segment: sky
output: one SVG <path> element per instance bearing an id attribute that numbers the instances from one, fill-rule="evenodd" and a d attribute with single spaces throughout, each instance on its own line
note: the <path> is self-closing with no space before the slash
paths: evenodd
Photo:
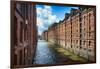
<path id="1" fill-rule="evenodd" d="M 41 35 L 44 30 L 47 30 L 50 25 L 56 22 L 58 23 L 59 21 L 64 19 L 65 15 L 65 13 L 70 13 L 71 8 L 75 8 L 78 9 L 78 7 L 73 7 L 63 6 L 59 6 L 55 5 L 57 6 L 51 5 L 53 6 L 49 5 L 36 5 L 37 19 L 37 20 L 38 34 Z"/>

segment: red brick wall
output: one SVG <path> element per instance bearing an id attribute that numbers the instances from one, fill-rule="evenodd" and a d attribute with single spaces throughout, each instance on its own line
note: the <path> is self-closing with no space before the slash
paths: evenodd
<path id="1" fill-rule="evenodd" d="M 13 24 L 15 28 L 14 27 L 14 32 L 12 30 L 12 34 L 13 33 L 15 33 L 11 35 L 15 37 L 12 37 L 15 42 L 14 42 L 12 46 L 11 47 L 15 50 L 11 51 L 14 53 L 11 55 L 15 55 L 12 57 L 12 63 L 11 63 L 12 65 L 10 66 L 15 67 L 13 66 L 17 67 L 16 66 L 20 67 L 22 65 L 31 65 L 33 61 L 32 62 L 33 58 L 33 57 L 35 53 L 35 49 L 37 42 L 37 35 L 36 20 L 36 9 L 35 5 L 34 5 L 30 3 L 25 4 L 21 3 L 18 3 L 14 4 L 14 9 L 13 7 L 14 12 L 13 17 L 14 15 L 14 19 L 12 23 Z M 23 12 L 21 11 L 21 7 L 23 10 L 24 8 L 24 11 Z M 24 15 L 21 13 L 26 13 Z M 23 7 L 20 5 L 24 5 Z M 25 9 L 27 9 L 26 11 Z M 27 21 L 27 25 L 26 23 Z M 28 7 L 25 7 L 26 6 Z M 28 12 L 30 13 L 27 13 Z M 26 16 L 27 15 L 29 16 Z"/>
<path id="2" fill-rule="evenodd" d="M 58 42 L 56 43 L 68 50 L 74 53 L 87 59 L 93 61 L 95 61 L 95 15 L 94 8 L 89 8 L 87 9 L 82 10 L 84 11 L 78 10 L 79 11 L 75 14 L 70 16 L 66 19 L 63 19 L 65 20 L 59 22 L 56 26 L 56 28 L 52 27 L 52 28 L 48 30 L 48 40 L 54 41 L 55 40 Z M 55 35 L 57 36 L 55 39 Z M 56 32 L 57 30 L 57 34 Z"/>

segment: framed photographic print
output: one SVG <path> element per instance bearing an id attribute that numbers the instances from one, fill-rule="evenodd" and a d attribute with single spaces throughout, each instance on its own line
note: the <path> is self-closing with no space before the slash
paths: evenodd
<path id="1" fill-rule="evenodd" d="M 11 1 L 11 68 L 19 68 L 34 67 L 51 66 L 62 65 L 66 65 L 83 64 L 96 63 L 96 6 L 92 5 L 91 5 L 70 4 L 54 3 L 27 1 Z"/>

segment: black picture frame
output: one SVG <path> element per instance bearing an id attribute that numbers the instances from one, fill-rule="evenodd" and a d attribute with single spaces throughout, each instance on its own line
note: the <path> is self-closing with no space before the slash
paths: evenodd
<path id="1" fill-rule="evenodd" d="M 14 68 L 21 68 L 34 67 L 50 66 L 54 66 L 65 65 L 70 65 L 83 64 L 87 64 L 96 63 L 96 6 L 94 5 L 89 5 L 75 4 L 69 4 L 65 3 L 67 4 L 59 3 L 55 3 L 41 2 L 27 1 L 12 1 L 10 2 L 11 4 L 11 30 L 10 28 L 11 32 L 11 49 L 10 47 L 11 53 L 10 51 L 11 55 L 10 57 L 11 61 L 11 66 L 9 67 Z M 13 63 L 17 61 L 14 59 L 14 53 L 16 48 L 14 46 L 14 42 L 16 38 L 15 37 L 15 33 L 14 35 L 15 28 L 14 30 L 15 26 L 14 27 L 15 23 L 14 25 L 15 21 L 15 18 L 14 20 L 15 17 L 14 18 L 15 15 L 15 8 L 16 10 L 15 4 L 17 3 L 21 3 L 30 4 L 37 5 L 35 4 L 44 5 L 49 5 L 62 6 L 67 6 L 80 7 L 87 7 L 94 8 L 94 49 L 95 47 L 94 52 L 94 61 L 93 62 L 81 63 L 76 63 L 68 64 L 64 63 L 58 64 L 41 64 L 43 65 L 39 64 L 35 64 L 37 65 L 31 64 L 25 64 L 25 66 L 23 62 L 23 65 L 18 64 L 20 65 L 16 65 Z M 36 47 L 34 50 L 36 51 Z M 36 18 L 36 13 L 35 16 Z M 34 20 L 36 21 L 35 18 Z M 17 11 L 18 13 L 18 10 Z"/>

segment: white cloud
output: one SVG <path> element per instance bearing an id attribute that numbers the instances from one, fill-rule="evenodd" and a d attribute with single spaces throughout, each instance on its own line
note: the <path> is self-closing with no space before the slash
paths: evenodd
<path id="1" fill-rule="evenodd" d="M 47 30 L 49 26 L 55 22 L 58 22 L 57 16 L 52 14 L 52 7 L 50 6 L 45 5 L 44 7 L 37 7 L 37 21 L 38 31 L 40 35 L 44 30 Z"/>

